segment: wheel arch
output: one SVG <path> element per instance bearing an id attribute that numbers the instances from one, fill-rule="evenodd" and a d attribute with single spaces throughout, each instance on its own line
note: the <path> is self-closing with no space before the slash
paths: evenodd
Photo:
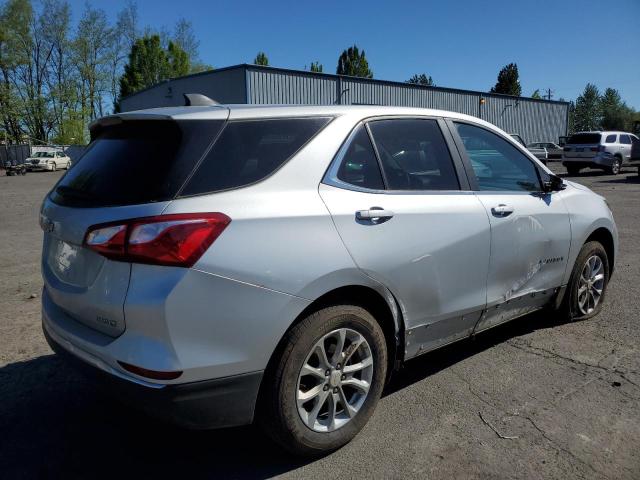
<path id="1" fill-rule="evenodd" d="M 391 292 L 382 287 L 378 289 L 365 285 L 352 284 L 338 287 L 324 293 L 311 302 L 305 309 L 298 314 L 281 337 L 269 360 L 266 368 L 267 372 L 271 370 L 278 359 L 285 344 L 284 340 L 288 332 L 309 315 L 326 307 L 338 305 L 356 305 L 368 310 L 380 325 L 383 331 L 387 345 L 389 363 L 387 380 L 391 373 L 398 368 L 403 357 L 404 347 L 404 322 L 399 304 Z"/>
<path id="2" fill-rule="evenodd" d="M 585 244 L 591 241 L 596 241 L 602 244 L 607 254 L 608 259 L 609 263 L 610 274 L 613 273 L 615 262 L 615 244 L 613 234 L 607 228 L 603 227 L 599 227 L 592 232 L 587 238 L 584 243 Z"/>

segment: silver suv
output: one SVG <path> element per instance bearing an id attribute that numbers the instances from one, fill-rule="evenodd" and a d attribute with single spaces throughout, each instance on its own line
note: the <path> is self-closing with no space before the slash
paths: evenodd
<path id="1" fill-rule="evenodd" d="M 77 164 L 57 183 L 42 203 L 41 226 L 44 231 L 42 316 L 44 333 L 53 349 L 83 367 L 121 398 L 156 415 L 193 428 L 232 426 L 258 421 L 277 442 L 296 453 L 311 455 L 333 450 L 348 442 L 366 424 L 392 371 L 412 358 L 542 308 L 559 309 L 561 318 L 588 318 L 600 312 L 616 255 L 618 232 L 605 199 L 580 185 L 562 181 L 503 131 L 474 117 L 435 110 L 371 106 L 192 106 L 125 113 L 107 117 L 91 125 L 92 143 Z"/>
<path id="2" fill-rule="evenodd" d="M 621 167 L 640 155 L 638 147 L 639 139 L 634 135 L 626 132 L 606 131 L 595 131 L 591 132 L 579 132 L 571 135 L 563 149 L 563 164 L 567 169 L 570 176 L 579 174 L 580 169 L 588 167 L 602 169 L 611 174 L 616 175 L 620 172 Z"/>

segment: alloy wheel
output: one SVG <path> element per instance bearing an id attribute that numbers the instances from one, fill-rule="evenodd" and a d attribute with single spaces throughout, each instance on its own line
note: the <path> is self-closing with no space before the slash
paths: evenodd
<path id="1" fill-rule="evenodd" d="M 581 272 L 577 288 L 577 301 L 580 312 L 584 315 L 591 314 L 595 309 L 599 303 L 603 293 L 605 285 L 605 280 L 604 265 L 602 259 L 597 255 L 592 255 L 586 262 Z"/>
<path id="2" fill-rule="evenodd" d="M 309 353 L 299 373 L 296 394 L 298 412 L 305 425 L 316 432 L 331 432 L 344 426 L 357 415 L 367 398 L 372 382 L 374 370 L 373 356 L 369 344 L 363 335 L 352 329 L 342 328 L 331 331 L 318 340 Z"/>

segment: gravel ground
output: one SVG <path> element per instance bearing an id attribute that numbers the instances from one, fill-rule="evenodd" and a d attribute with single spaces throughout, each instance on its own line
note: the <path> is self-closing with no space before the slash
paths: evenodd
<path id="1" fill-rule="evenodd" d="M 576 179 L 608 198 L 619 226 L 621 249 L 604 310 L 600 316 L 584 322 L 566 323 L 548 314 L 533 314 L 410 362 L 390 383 L 370 423 L 352 443 L 326 458 L 308 462 L 289 457 L 272 446 L 257 429 L 249 427 L 206 432 L 183 431 L 151 420 L 100 395 L 51 353 L 41 334 L 39 309 L 41 282 L 39 267 L 41 236 L 37 223 L 39 202 L 61 173 L 31 173 L 24 177 L 0 177 L 0 412 L 0 478 L 104 477 L 137 475 L 166 477 L 186 474 L 191 478 L 261 478 L 275 476 L 321 478 L 587 478 L 640 479 L 640 333 L 638 327 L 640 282 L 640 180 L 631 169 L 616 177 L 589 170 Z"/>

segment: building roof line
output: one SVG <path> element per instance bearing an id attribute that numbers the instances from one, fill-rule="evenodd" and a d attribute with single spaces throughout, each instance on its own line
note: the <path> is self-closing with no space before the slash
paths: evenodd
<path id="1" fill-rule="evenodd" d="M 569 102 L 564 101 L 540 99 L 474 90 L 468 90 L 449 87 L 429 86 L 398 81 L 357 77 L 319 72 L 312 72 L 304 70 L 289 69 L 280 67 L 266 66 L 245 63 L 194 73 L 179 77 L 168 79 L 121 98 L 121 100 L 128 99 L 160 85 L 166 84 L 176 80 L 186 79 L 225 71 L 241 69 L 257 71 L 274 72 L 281 72 L 306 76 L 310 77 L 333 78 L 343 80 L 384 85 L 401 86 L 410 88 L 423 89 L 454 93 L 474 95 L 485 97 L 509 98 L 518 101 L 522 100 L 550 104 L 568 105 Z"/>

